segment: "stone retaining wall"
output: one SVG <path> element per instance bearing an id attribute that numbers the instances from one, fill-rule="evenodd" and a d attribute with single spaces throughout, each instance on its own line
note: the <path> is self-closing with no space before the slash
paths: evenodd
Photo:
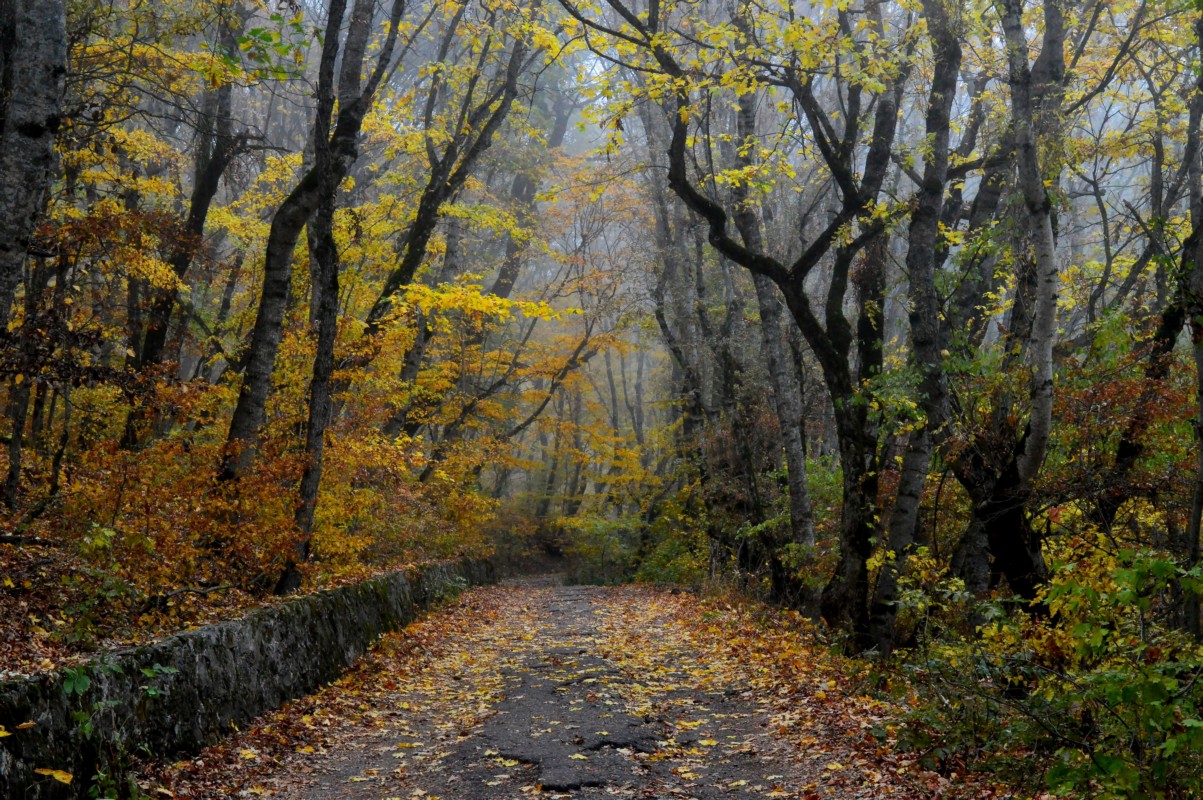
<path id="1" fill-rule="evenodd" d="M 0 738 L 0 798 L 15 800 L 51 800 L 84 796 L 99 765 L 138 751 L 160 756 L 195 751 L 219 738 L 234 724 L 243 723 L 294 698 L 307 694 L 338 677 L 382 634 L 402 628 L 431 603 L 456 594 L 462 587 L 492 581 L 492 568 L 478 561 L 419 568 L 305 596 L 254 611 L 242 618 L 207 626 L 152 644 L 119 652 L 66 672 L 0 683 L 0 723 L 10 735 Z M 37 769 L 61 770 L 75 776 L 69 786 Z"/>

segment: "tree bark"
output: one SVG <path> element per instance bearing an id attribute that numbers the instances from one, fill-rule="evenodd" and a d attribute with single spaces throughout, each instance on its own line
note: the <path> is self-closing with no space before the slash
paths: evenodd
<path id="1" fill-rule="evenodd" d="M 753 278 L 759 310 L 762 352 L 768 368 L 788 476 L 790 535 L 787 541 L 768 541 L 771 580 L 775 599 L 805 606 L 813 614 L 817 593 L 810 591 L 789 566 L 785 545 L 790 544 L 809 549 L 816 544 L 802 432 L 801 400 L 795 380 L 789 373 L 790 361 L 785 352 L 778 292 L 772 281 L 765 275 L 754 273 Z M 759 218 L 749 196 L 747 183 L 740 182 L 733 189 L 735 225 L 746 247 L 758 252 L 764 249 Z M 737 116 L 737 167 L 746 168 L 755 167 L 755 96 L 748 92 L 739 98 Z"/>
<path id="2" fill-rule="evenodd" d="M 66 71 L 67 47 L 65 12 L 63 0 L 0 0 L 0 333 L 7 328 L 17 287 L 21 282 L 27 251 L 40 214 L 45 204 L 55 165 L 55 135 L 59 126 Z"/>
<path id="3" fill-rule="evenodd" d="M 1038 64 L 1046 74 L 1042 75 L 1043 103 L 1039 105 L 1033 91 L 1033 74 L 1028 62 L 1027 40 L 1022 21 L 1022 3 L 1018 0 L 1002 0 L 1000 16 L 1005 35 L 1011 90 L 1011 108 L 1018 180 L 1028 219 L 1028 232 L 1034 252 L 1036 282 L 1031 330 L 1027 350 L 1031 372 L 1030 389 L 1031 406 L 1028 426 L 1018 453 L 1018 475 L 1023 484 L 1029 484 L 1043 463 L 1051 430 L 1053 398 L 1053 343 L 1056 332 L 1056 304 L 1059 281 L 1056 242 L 1053 226 L 1053 204 L 1045 183 L 1046 169 L 1042 168 L 1037 127 L 1042 122 L 1049 127 L 1058 117 L 1054 96 L 1064 77 L 1064 23 L 1060 0 L 1046 0 L 1044 41 Z"/>
<path id="4" fill-rule="evenodd" d="M 1190 322 L 1193 354 L 1196 367 L 1196 414 L 1194 422 L 1198 453 L 1191 512 L 1186 535 L 1186 569 L 1191 570 L 1200 563 L 1200 539 L 1203 528 L 1203 234 L 1203 168 L 1200 126 L 1203 122 L 1203 75 L 1197 79 L 1191 110 L 1189 136 L 1193 145 L 1187 147 L 1190 215 L 1193 230 L 1184 248 L 1182 280 L 1185 288 L 1187 316 Z M 1186 590 L 1183 599 L 1184 626 L 1197 640 L 1203 637 L 1203 625 L 1199 594 Z M 1194 27 L 1197 44 L 1203 48 L 1203 15 L 1196 19 Z"/>

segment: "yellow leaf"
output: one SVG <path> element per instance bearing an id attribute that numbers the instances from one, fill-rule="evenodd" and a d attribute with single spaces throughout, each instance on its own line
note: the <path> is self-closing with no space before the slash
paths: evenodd
<path id="1" fill-rule="evenodd" d="M 37 723 L 33 721 L 27 721 L 16 726 L 16 730 L 23 730 L 30 729 L 36 727 Z"/>
<path id="2" fill-rule="evenodd" d="M 588 757 L 580 753 L 575 753 L 570 756 L 570 758 L 578 760 L 588 760 Z"/>
<path id="3" fill-rule="evenodd" d="M 256 759 L 259 755 L 254 751 L 246 748 L 240 750 L 240 757 L 246 760 L 251 760 Z"/>
<path id="4" fill-rule="evenodd" d="M 70 784 L 74 778 L 71 773 L 60 770 L 39 768 L 35 769 L 35 773 L 52 777 L 57 781 L 64 784 Z"/>

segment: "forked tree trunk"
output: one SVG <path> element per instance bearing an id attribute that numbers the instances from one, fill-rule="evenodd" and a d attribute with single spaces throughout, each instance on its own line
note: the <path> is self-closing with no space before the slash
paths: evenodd
<path id="1" fill-rule="evenodd" d="M 323 143 L 315 152 L 315 162 L 279 207 L 271 223 L 265 256 L 263 288 L 251 337 L 242 384 L 229 429 L 226 448 L 219 471 L 220 480 L 238 478 L 252 462 L 265 419 L 272 374 L 283 331 L 283 322 L 291 291 L 292 257 L 300 233 L 321 203 L 332 194 L 358 156 L 358 137 L 363 121 L 390 60 L 404 6 L 403 0 L 395 0 L 386 41 L 378 56 L 376 66 L 364 90 L 349 94 L 340 98 L 337 121 L 330 134 L 330 120 L 333 109 L 334 66 L 338 54 L 341 24 L 347 4 L 346 0 L 331 0 L 319 73 L 318 108 L 315 117 L 314 141 Z M 356 0 L 343 61 L 343 75 L 361 69 L 370 29 L 372 0 Z"/>

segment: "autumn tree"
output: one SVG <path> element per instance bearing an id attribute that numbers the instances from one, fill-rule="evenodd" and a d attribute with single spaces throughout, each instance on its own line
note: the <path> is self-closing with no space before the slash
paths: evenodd
<path id="1" fill-rule="evenodd" d="M 333 81 L 346 3 L 334 0 L 329 8 L 319 74 L 318 104 L 314 127 L 314 162 L 274 215 L 265 258 L 264 281 L 238 402 L 231 419 L 227 439 L 229 448 L 219 471 L 224 479 L 234 478 L 249 466 L 264 419 L 276 355 L 283 330 L 283 318 L 291 287 L 293 250 L 304 226 L 346 175 L 358 154 L 358 134 L 376 91 L 389 68 L 404 4 L 399 0 L 393 4 L 384 44 L 369 79 L 361 86 L 358 74 L 366 51 L 372 25 L 372 4 L 366 0 L 355 5 L 344 45 L 340 103 L 336 120 L 332 121 L 335 100 Z"/>

